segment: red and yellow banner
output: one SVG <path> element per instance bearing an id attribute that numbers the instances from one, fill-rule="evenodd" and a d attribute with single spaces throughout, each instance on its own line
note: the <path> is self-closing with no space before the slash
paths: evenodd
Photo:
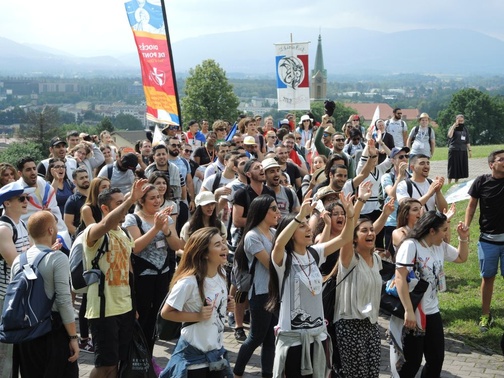
<path id="1" fill-rule="evenodd" d="M 125 0 L 125 6 L 136 44 L 140 61 L 143 83 L 147 106 L 146 112 L 148 120 L 159 123 L 180 125 L 180 113 L 174 68 L 167 24 L 164 15 L 164 0 Z"/>

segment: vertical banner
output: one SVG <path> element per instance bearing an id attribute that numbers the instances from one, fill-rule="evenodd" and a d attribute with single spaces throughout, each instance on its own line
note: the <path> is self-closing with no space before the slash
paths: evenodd
<path id="1" fill-rule="evenodd" d="M 275 44 L 276 56 L 276 67 L 278 110 L 309 110 L 310 106 L 308 52 L 309 42 L 295 43 Z"/>
<path id="2" fill-rule="evenodd" d="M 148 120 L 159 123 L 180 125 L 180 112 L 173 61 L 166 18 L 164 14 L 164 5 L 163 0 L 124 0 L 127 14 L 137 47 L 141 67 L 142 79 L 147 106 L 146 115 Z"/>

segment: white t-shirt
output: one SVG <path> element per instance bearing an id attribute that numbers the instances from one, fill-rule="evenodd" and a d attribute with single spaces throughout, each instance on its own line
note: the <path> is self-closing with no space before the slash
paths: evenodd
<path id="1" fill-rule="evenodd" d="M 317 244 L 312 246 L 319 255 L 319 262 L 318 266 L 310 252 L 308 250 L 303 256 L 294 252 L 292 256 L 292 264 L 289 276 L 287 277 L 280 307 L 278 327 L 283 331 L 307 330 L 311 334 L 317 335 L 325 328 L 324 315 L 322 301 L 322 276 L 318 267 L 325 262 L 324 248 L 322 244 Z M 285 264 L 287 259 L 285 254 L 281 267 L 273 263 L 280 285 L 282 285 L 285 272 Z M 325 334 L 321 334 L 321 339 L 325 339 Z"/>
<path id="2" fill-rule="evenodd" d="M 209 191 L 212 191 L 216 176 L 216 174 L 212 174 L 204 179 L 203 184 L 202 182 L 202 187 Z M 236 179 L 234 177 L 230 179 L 226 178 L 222 174 L 220 180 L 218 187 L 219 188 L 224 186 Z"/>
<path id="3" fill-rule="evenodd" d="M 394 146 L 400 148 L 404 146 L 404 144 L 403 133 L 408 131 L 408 129 L 405 121 L 401 120 L 396 120 L 393 118 L 386 122 L 386 132 L 392 135 L 394 140 Z"/>
<path id="4" fill-rule="evenodd" d="M 207 305 L 214 303 L 214 310 L 210 319 L 192 324 L 181 329 L 181 338 L 199 350 L 206 352 L 222 348 L 223 344 L 224 322 L 227 312 L 227 298 L 228 294 L 225 279 L 218 274 L 212 278 L 206 277 L 204 284 L 204 292 Z M 200 312 L 203 304 L 199 292 L 197 282 L 195 276 L 189 276 L 179 280 L 173 287 L 167 299 L 166 303 L 178 311 L 191 312 Z"/>
<path id="5" fill-rule="evenodd" d="M 412 186 L 412 192 L 410 197 L 407 188 L 407 183 L 405 179 L 398 184 L 396 191 L 396 198 L 399 203 L 403 198 L 410 198 L 419 199 L 427 193 L 429 188 L 431 184 L 426 180 L 420 183 L 415 181 L 411 180 Z M 434 193 L 427 201 L 425 205 L 427 208 L 427 210 L 436 210 L 435 195 Z"/>
<path id="6" fill-rule="evenodd" d="M 443 271 L 444 261 L 453 261 L 457 259 L 458 255 L 458 250 L 449 244 L 442 242 L 440 246 L 435 246 L 425 247 L 419 242 L 413 239 L 406 239 L 401 245 L 396 254 L 396 263 L 407 264 L 415 264 L 415 251 L 417 254 L 416 260 L 418 269 L 419 277 L 425 280 L 430 284 L 425 293 L 422 299 L 421 304 L 423 310 L 426 315 L 430 315 L 439 312 L 438 285 L 438 277 L 440 272 Z M 407 267 L 410 272 L 414 267 Z"/>
<path id="7" fill-rule="evenodd" d="M 430 142 L 431 140 L 435 140 L 435 132 L 431 127 L 430 132 L 430 138 L 429 135 L 429 127 L 419 127 L 418 131 L 412 144 L 410 154 L 413 155 L 423 154 L 427 156 L 431 157 L 432 154 Z M 412 138 L 414 135 L 416 127 L 415 127 L 410 131 L 409 138 Z"/>

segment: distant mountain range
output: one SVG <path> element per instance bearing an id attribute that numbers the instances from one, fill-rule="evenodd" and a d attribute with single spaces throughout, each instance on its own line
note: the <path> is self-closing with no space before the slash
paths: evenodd
<path id="1" fill-rule="evenodd" d="M 325 68 L 329 75 L 356 74 L 378 75 L 404 73 L 459 75 L 504 75 L 504 41 L 476 32 L 463 29 L 428 29 L 386 33 L 354 28 L 341 29 L 323 28 L 321 33 Z M 288 42 L 292 31 L 294 42 L 310 41 L 310 70 L 313 66 L 319 31 L 316 27 L 290 29 L 286 27 L 268 27 L 249 31 L 217 34 L 188 39 L 174 43 L 172 47 L 176 73 L 183 74 L 206 59 L 214 59 L 232 77 L 274 77 L 274 43 Z M 89 58 L 78 57 L 43 46 L 22 44 L 0 37 L 0 76 L 11 75 L 46 75 L 79 76 L 100 75 L 115 76 L 140 76 L 140 71 L 137 51 L 119 56 L 101 56 Z"/>

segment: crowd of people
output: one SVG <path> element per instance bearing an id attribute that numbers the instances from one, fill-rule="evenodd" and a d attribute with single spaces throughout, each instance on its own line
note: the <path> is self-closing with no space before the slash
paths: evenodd
<path id="1" fill-rule="evenodd" d="M 19 268 L 19 253 L 27 252 L 29 262 L 45 248 L 57 250 L 42 268 L 47 297 L 55 296 L 53 311 L 59 322 L 47 336 L 18 345 L 1 344 L 14 371 L 26 375 L 44 371 L 46 376 L 77 377 L 79 352 L 94 353 L 95 365 L 90 377 L 115 377 L 127 356 L 135 318 L 146 337 L 148 351 L 153 355 L 157 315 L 182 324 L 181 335 L 166 367 L 158 367 L 154 355 L 151 362 L 160 377 L 241 377 L 252 354 L 260 346 L 262 377 L 326 377 L 329 372 L 347 377 L 378 377 L 380 366 L 380 336 L 377 322 L 380 309 L 382 260 L 395 262 L 397 290 L 405 311 L 404 319 L 390 316 L 392 376 L 415 377 L 425 356 L 422 376 L 439 377 L 444 359 L 444 337 L 437 293 L 445 290 L 444 261 L 463 263 L 468 259 L 469 228 L 479 203 L 481 236 L 477 247 L 482 276 L 482 315 L 479 327 L 485 332 L 494 322 L 489 308 L 499 259 L 503 276 L 504 224 L 497 213 L 504 200 L 504 150 L 492 152 L 488 159 L 491 173 L 478 177 L 469 192 L 471 197 L 464 221 L 450 226 L 455 210 L 443 196 L 444 177 L 429 177 L 430 162 L 435 146 L 435 132 L 426 113 L 420 114 L 419 125 L 409 130 L 398 107 L 389 120 L 377 120 L 367 130 L 355 114 L 340 129 L 327 114 L 318 123 L 310 113 L 303 115 L 298 124 L 291 113 L 275 127 L 272 117 L 240 117 L 235 127 L 224 121 L 189 121 L 186 133 L 177 125 L 164 126 L 162 141 L 153 141 L 150 134 L 131 149 L 116 146 L 107 131 L 98 136 L 71 132 L 65 138 L 51 138 L 48 158 L 39 162 L 26 155 L 15 164 L 0 163 L 0 201 L 4 207 L 0 223 L 0 305 L 10 278 Z M 69 282 L 68 253 L 76 241 L 82 243 L 86 270 L 97 264 L 104 277 L 102 284 L 93 284 L 81 295 L 77 332 L 73 304 L 75 297 Z M 448 181 L 466 178 L 471 148 L 463 115 L 458 115 L 448 132 L 449 146 Z M 226 324 L 242 344 L 233 367 L 229 364 L 222 340 Z M 414 309 L 409 298 L 412 274 L 430 283 L 419 306 Z M 336 277 L 332 319 L 326 318 L 322 292 L 327 278 Z M 451 231 L 458 233 L 458 243 L 451 243 Z M 250 322 L 248 334 L 243 325 Z"/>

